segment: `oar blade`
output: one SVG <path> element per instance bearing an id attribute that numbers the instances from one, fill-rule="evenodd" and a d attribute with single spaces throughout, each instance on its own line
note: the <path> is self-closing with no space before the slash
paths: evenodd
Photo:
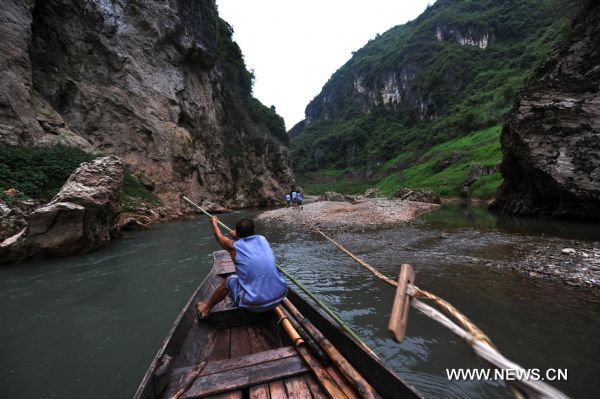
<path id="1" fill-rule="evenodd" d="M 401 267 L 396 292 L 388 326 L 388 332 L 391 338 L 400 343 L 404 339 L 407 323 L 411 297 L 407 294 L 409 284 L 414 284 L 415 279 L 415 275 L 411 265 L 409 264 L 403 264 Z"/>

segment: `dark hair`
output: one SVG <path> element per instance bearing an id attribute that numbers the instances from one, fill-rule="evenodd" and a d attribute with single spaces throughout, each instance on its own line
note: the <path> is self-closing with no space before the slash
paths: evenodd
<path id="1" fill-rule="evenodd" d="M 255 227 L 254 223 L 252 219 L 245 218 L 240 220 L 239 220 L 236 225 L 236 233 L 239 238 L 245 238 L 247 237 L 255 234 Z"/>

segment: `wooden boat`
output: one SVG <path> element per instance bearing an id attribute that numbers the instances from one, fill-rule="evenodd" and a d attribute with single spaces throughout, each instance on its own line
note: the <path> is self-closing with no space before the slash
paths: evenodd
<path id="1" fill-rule="evenodd" d="M 264 398 L 268 399 L 285 398 L 325 398 L 333 396 L 344 398 L 357 398 L 361 397 L 352 381 L 331 362 L 319 361 L 325 371 L 337 385 L 339 395 L 332 395 L 312 367 L 300 354 L 287 335 L 283 332 L 273 311 L 256 314 L 237 308 L 232 308 L 223 303 L 216 306 L 208 320 L 198 320 L 195 303 L 200 300 L 206 301 L 209 296 L 227 275 L 236 271 L 227 251 L 213 252 L 214 262 L 212 270 L 184 307 L 146 373 L 135 395 L 136 399 L 171 398 L 177 393 L 183 398 Z M 309 300 L 305 299 L 291 288 L 287 298 L 309 323 L 316 328 L 373 388 L 376 397 L 389 398 L 420 398 L 420 394 L 356 341 L 348 335 L 328 316 Z M 312 347 L 312 353 L 319 349 Z"/>

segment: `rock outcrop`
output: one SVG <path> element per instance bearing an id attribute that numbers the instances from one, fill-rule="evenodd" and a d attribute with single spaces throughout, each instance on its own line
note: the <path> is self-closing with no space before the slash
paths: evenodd
<path id="1" fill-rule="evenodd" d="M 121 195 L 123 176 L 123 166 L 121 160 L 114 156 L 95 159 L 91 162 L 82 164 L 71 176 L 56 196 L 47 205 L 37 209 L 25 217 L 26 225 L 21 231 L 0 243 L 0 263 L 21 260 L 38 255 L 68 255 L 86 252 L 106 246 L 114 229 L 115 221 L 121 210 Z"/>
<path id="2" fill-rule="evenodd" d="M 3 76 L 0 82 L 0 145 L 40 145 L 67 144 L 109 155 L 118 155 L 129 169 L 167 205 L 175 209 L 188 209 L 180 199 L 182 193 L 199 202 L 210 200 L 228 207 L 274 204 L 294 183 L 288 159 L 285 130 L 282 119 L 251 96 L 252 75 L 245 68 L 240 49 L 232 40 L 232 28 L 219 17 L 213 0 L 184 0 L 131 2 L 122 0 L 5 0 L 0 11 L 0 66 Z"/>
<path id="3" fill-rule="evenodd" d="M 574 22 L 571 36 L 538 71 L 533 83 L 522 95 L 504 128 L 501 138 L 503 153 L 503 161 L 500 168 L 505 181 L 498 190 L 494 208 L 507 213 L 525 215 L 543 215 L 600 220 L 600 7 L 600 3 L 594 1 Z"/>
<path id="4" fill-rule="evenodd" d="M 409 201 L 426 203 L 437 204 L 441 204 L 441 199 L 439 195 L 431 191 L 427 190 L 413 190 L 406 188 L 400 188 L 394 195 L 394 197 L 404 201 Z"/>
<path id="5" fill-rule="evenodd" d="M 344 202 L 354 203 L 357 201 L 351 196 L 335 192 L 326 192 L 319 196 L 318 201 L 323 201 Z"/>
<path id="6" fill-rule="evenodd" d="M 10 207 L 0 199 L 0 242 L 16 234 L 25 228 L 27 224 L 25 220 L 25 216 L 20 210 Z"/>

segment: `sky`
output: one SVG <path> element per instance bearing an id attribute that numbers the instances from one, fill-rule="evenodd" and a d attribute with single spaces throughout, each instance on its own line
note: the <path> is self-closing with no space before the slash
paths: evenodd
<path id="1" fill-rule="evenodd" d="M 352 53 L 366 44 L 369 40 L 393 27 L 416 18 L 433 0 L 294 0 L 217 0 L 220 17 L 234 27 L 234 39 L 242 49 L 247 67 L 255 73 L 254 96 L 267 106 L 275 105 L 277 111 L 284 119 L 288 130 L 304 118 L 304 108 L 320 91 L 331 75 L 351 57 Z"/>

